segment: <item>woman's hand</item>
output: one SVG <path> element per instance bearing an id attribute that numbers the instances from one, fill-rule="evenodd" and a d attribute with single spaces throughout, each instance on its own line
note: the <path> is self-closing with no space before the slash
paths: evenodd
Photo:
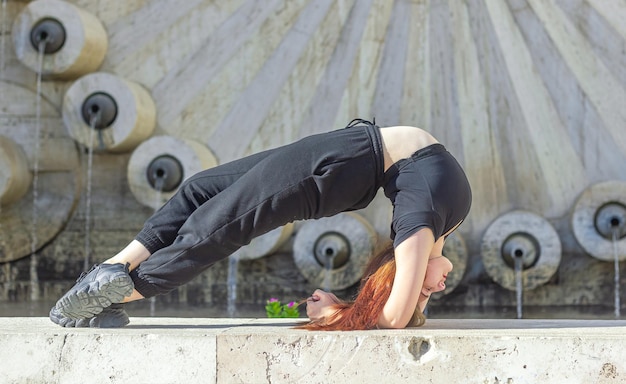
<path id="1" fill-rule="evenodd" d="M 336 310 L 331 307 L 335 304 L 339 304 L 340 300 L 332 293 L 323 291 L 318 288 L 307 300 L 307 306 L 306 311 L 308 316 L 310 320 L 318 320 L 324 317 L 332 315 Z"/>

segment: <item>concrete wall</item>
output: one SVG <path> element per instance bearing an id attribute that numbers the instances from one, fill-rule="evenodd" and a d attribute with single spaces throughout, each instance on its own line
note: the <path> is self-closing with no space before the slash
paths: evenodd
<path id="1" fill-rule="evenodd" d="M 515 293 L 499 285 L 486 271 L 481 243 L 489 224 L 514 209 L 535 212 L 554 228 L 563 251 L 557 271 L 538 287 L 524 293 L 527 305 L 613 305 L 613 264 L 590 256 L 572 231 L 572 217 L 578 197 L 594 184 L 605 181 L 626 182 L 626 69 L 626 31 L 623 26 L 626 8 L 621 2 L 512 0 L 502 1 L 385 0 L 247 1 L 134 1 L 77 0 L 65 2 L 96 18 L 105 31 L 104 58 L 95 70 L 84 58 L 61 57 L 53 61 L 43 58 L 47 74 L 41 84 L 40 120 L 37 116 L 37 76 L 23 50 L 31 48 L 14 44 L 17 22 L 26 12 L 36 16 L 40 2 L 3 1 L 3 43 L 0 102 L 0 133 L 24 151 L 31 170 L 37 158 L 41 164 L 35 240 L 36 257 L 29 256 L 33 247 L 32 193 L 25 194 L 19 201 L 3 205 L 0 232 L 1 299 L 53 298 L 88 264 L 102 260 L 123 248 L 154 209 L 139 202 L 126 173 L 134 149 L 114 150 L 94 148 L 89 196 L 87 192 L 89 149 L 64 122 L 64 100 L 72 86 L 89 73 L 105 72 L 145 88 L 154 104 L 155 122 L 150 137 L 165 135 L 194 142 L 208 149 L 219 163 L 312 134 L 342 127 L 353 117 L 375 118 L 378 125 L 417 125 L 430 131 L 454 153 L 465 168 L 475 192 L 472 212 L 459 231 L 466 248 L 455 289 L 432 305 L 514 305 Z M 293 238 L 273 255 L 239 264 L 239 302 L 262 303 L 269 296 L 300 296 L 317 287 L 302 277 L 292 260 Z M 220 263 L 184 290 L 164 300 L 189 300 L 195 302 L 223 302 L 226 290 L 227 263 Z M 383 239 L 388 234 L 389 207 L 382 196 L 361 213 Z M 73 43 L 81 53 L 102 43 L 93 21 L 80 21 L 88 27 L 78 32 L 93 44 Z M 87 74 L 60 73 L 63 60 L 76 62 Z M 71 19 L 76 11 L 71 7 L 59 16 Z M 39 152 L 32 137 L 39 130 L 41 139 Z"/>
<path id="2" fill-rule="evenodd" d="M 336 383 L 416 383 L 518 384 L 522 383 L 623 384 L 626 367 L 621 357 L 625 351 L 625 321 L 485 320 L 432 320 L 423 328 L 418 329 L 335 332 L 315 332 L 294 330 L 289 319 L 201 319 L 133 318 L 130 325 L 122 329 L 62 329 L 42 318 L 0 318 L 0 357 L 4 363 L 0 368 L 0 380 L 9 383 L 83 383 L 86 377 L 98 383 Z"/>

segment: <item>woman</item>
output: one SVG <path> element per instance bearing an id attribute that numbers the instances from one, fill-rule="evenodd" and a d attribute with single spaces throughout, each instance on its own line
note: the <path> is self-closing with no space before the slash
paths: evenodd
<path id="1" fill-rule="evenodd" d="M 144 227 L 132 242 L 118 254 L 92 269 L 57 302 L 50 315 L 54 322 L 66 326 L 89 323 L 110 323 L 111 318 L 124 318 L 123 310 L 110 305 L 164 294 L 189 281 L 214 263 L 228 256 L 254 238 L 292 221 L 318 218 L 367 207 L 381 186 L 393 205 L 392 231 L 393 249 L 393 283 L 376 320 L 367 322 L 382 328 L 402 328 L 408 325 L 416 309 L 425 304 L 422 296 L 441 289 L 450 265 L 439 272 L 435 286 L 427 281 L 435 264 L 439 267 L 444 238 L 461 224 L 468 213 L 471 202 L 471 190 L 465 174 L 457 162 L 435 138 L 425 131 L 416 127 L 400 126 L 381 128 L 367 121 L 356 119 L 343 129 L 307 137 L 289 145 L 266 151 L 203 171 L 186 180 L 175 195 L 145 223 Z M 308 312 L 314 322 L 324 325 L 324 319 L 337 321 L 346 310 L 328 305 L 323 293 L 316 291 L 308 301 Z"/>

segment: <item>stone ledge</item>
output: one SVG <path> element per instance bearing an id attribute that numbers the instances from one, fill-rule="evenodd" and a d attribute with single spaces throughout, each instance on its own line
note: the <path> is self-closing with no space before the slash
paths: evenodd
<path id="1" fill-rule="evenodd" d="M 0 382 L 5 383 L 324 383 L 477 383 L 481 384 L 558 383 L 622 383 L 626 381 L 626 321 L 598 320 L 429 320 L 423 328 L 343 332 L 311 332 L 292 329 L 294 319 L 131 318 L 130 326 L 120 329 L 64 329 L 53 324 L 46 318 L 15 318 L 0 318 Z"/>

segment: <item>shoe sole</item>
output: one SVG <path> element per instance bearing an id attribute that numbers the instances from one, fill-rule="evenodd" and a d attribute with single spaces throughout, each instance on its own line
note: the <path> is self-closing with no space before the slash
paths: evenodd
<path id="1" fill-rule="evenodd" d="M 78 320 L 65 317 L 59 312 L 57 307 L 55 305 L 50 312 L 49 317 L 52 322 L 64 328 L 119 328 L 128 325 L 130 321 L 128 316 L 124 310 L 111 310 L 110 308 L 106 308 L 99 314 L 91 318 Z"/>
<path id="2" fill-rule="evenodd" d="M 127 275 L 123 276 L 117 276 L 109 281 L 104 282 L 96 281 L 92 282 L 82 290 L 74 292 L 64 297 L 57 302 L 57 308 L 63 316 L 73 319 L 83 319 L 90 318 L 100 313 L 104 308 L 108 307 L 113 303 L 117 303 L 122 302 L 125 297 L 130 296 L 134 289 L 134 285 L 131 278 Z"/>
<path id="3" fill-rule="evenodd" d="M 125 312 L 121 311 L 109 312 L 104 311 L 90 319 L 87 326 L 93 328 L 118 328 L 126 326 L 130 321 L 128 316 Z"/>

